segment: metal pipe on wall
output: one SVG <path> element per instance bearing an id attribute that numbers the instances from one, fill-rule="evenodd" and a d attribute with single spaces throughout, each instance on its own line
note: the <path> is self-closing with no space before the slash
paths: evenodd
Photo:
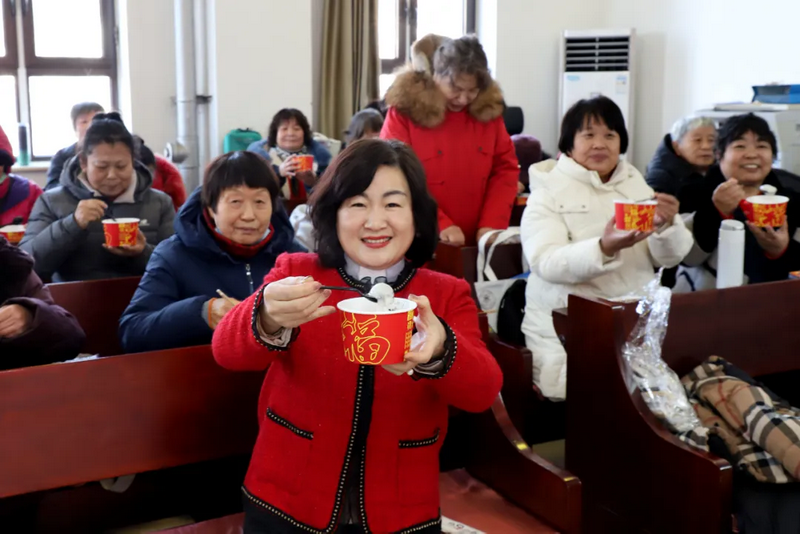
<path id="1" fill-rule="evenodd" d="M 197 126 L 196 84 L 195 75 L 194 4 L 193 0 L 174 0 L 175 26 L 176 64 L 177 145 L 175 152 L 180 152 L 181 147 L 186 151 L 186 157 L 179 165 L 187 191 L 191 192 L 200 184 Z"/>
<path id="2" fill-rule="evenodd" d="M 195 77 L 197 101 L 196 105 L 197 115 L 198 158 L 201 169 L 208 163 L 210 156 L 209 150 L 210 146 L 210 101 L 208 68 L 207 21 L 207 0 L 194 0 L 194 41 Z"/>

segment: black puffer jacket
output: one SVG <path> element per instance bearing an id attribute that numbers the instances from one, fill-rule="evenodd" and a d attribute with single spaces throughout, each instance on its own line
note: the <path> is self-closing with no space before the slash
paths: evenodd
<path id="1" fill-rule="evenodd" d="M 694 213 L 702 200 L 704 177 L 687 161 L 675 153 L 672 143 L 671 135 L 667 134 L 658 148 L 647 168 L 646 175 L 646 181 L 655 191 L 672 195 L 679 199 L 681 213 Z"/>

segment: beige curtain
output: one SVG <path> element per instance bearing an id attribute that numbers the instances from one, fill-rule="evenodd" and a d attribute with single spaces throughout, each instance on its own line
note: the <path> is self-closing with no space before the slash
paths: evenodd
<path id="1" fill-rule="evenodd" d="M 325 0 L 323 20 L 322 66 L 320 115 L 319 129 L 324 135 L 341 140 L 352 116 L 370 102 L 378 99 L 380 66 L 377 41 L 377 0 Z"/>

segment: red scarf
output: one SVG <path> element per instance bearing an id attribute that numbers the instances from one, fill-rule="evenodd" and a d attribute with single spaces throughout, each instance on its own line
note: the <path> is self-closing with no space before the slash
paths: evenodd
<path id="1" fill-rule="evenodd" d="M 270 241 L 275 233 L 273 227 L 270 223 L 268 235 L 261 241 L 252 245 L 245 245 L 237 243 L 225 237 L 217 231 L 214 222 L 209 215 L 207 210 L 203 210 L 204 220 L 208 230 L 223 251 L 238 259 L 250 259 L 256 256 Z"/>

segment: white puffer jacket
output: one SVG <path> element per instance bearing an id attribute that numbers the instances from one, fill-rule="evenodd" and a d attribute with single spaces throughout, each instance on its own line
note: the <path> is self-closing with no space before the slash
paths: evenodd
<path id="1" fill-rule="evenodd" d="M 627 162 L 621 161 L 607 183 L 603 183 L 596 172 L 590 171 L 563 154 L 558 161 L 549 160 L 530 167 L 531 193 L 521 221 L 521 236 L 524 254 L 531 267 L 526 292 L 526 308 L 522 328 L 534 360 L 534 381 L 544 395 L 554 400 L 566 399 L 566 353 L 555 333 L 552 320 L 552 310 L 567 306 L 568 294 L 575 294 L 588 297 L 616 298 L 639 290 L 654 277 L 654 266 L 670 267 L 678 264 L 693 246 L 693 238 L 678 214 L 670 225 L 634 246 L 623 250 L 611 258 L 604 257 L 599 246 L 605 227 L 614 214 L 614 199 L 638 200 L 651 197 L 654 193 L 637 170 Z"/>

